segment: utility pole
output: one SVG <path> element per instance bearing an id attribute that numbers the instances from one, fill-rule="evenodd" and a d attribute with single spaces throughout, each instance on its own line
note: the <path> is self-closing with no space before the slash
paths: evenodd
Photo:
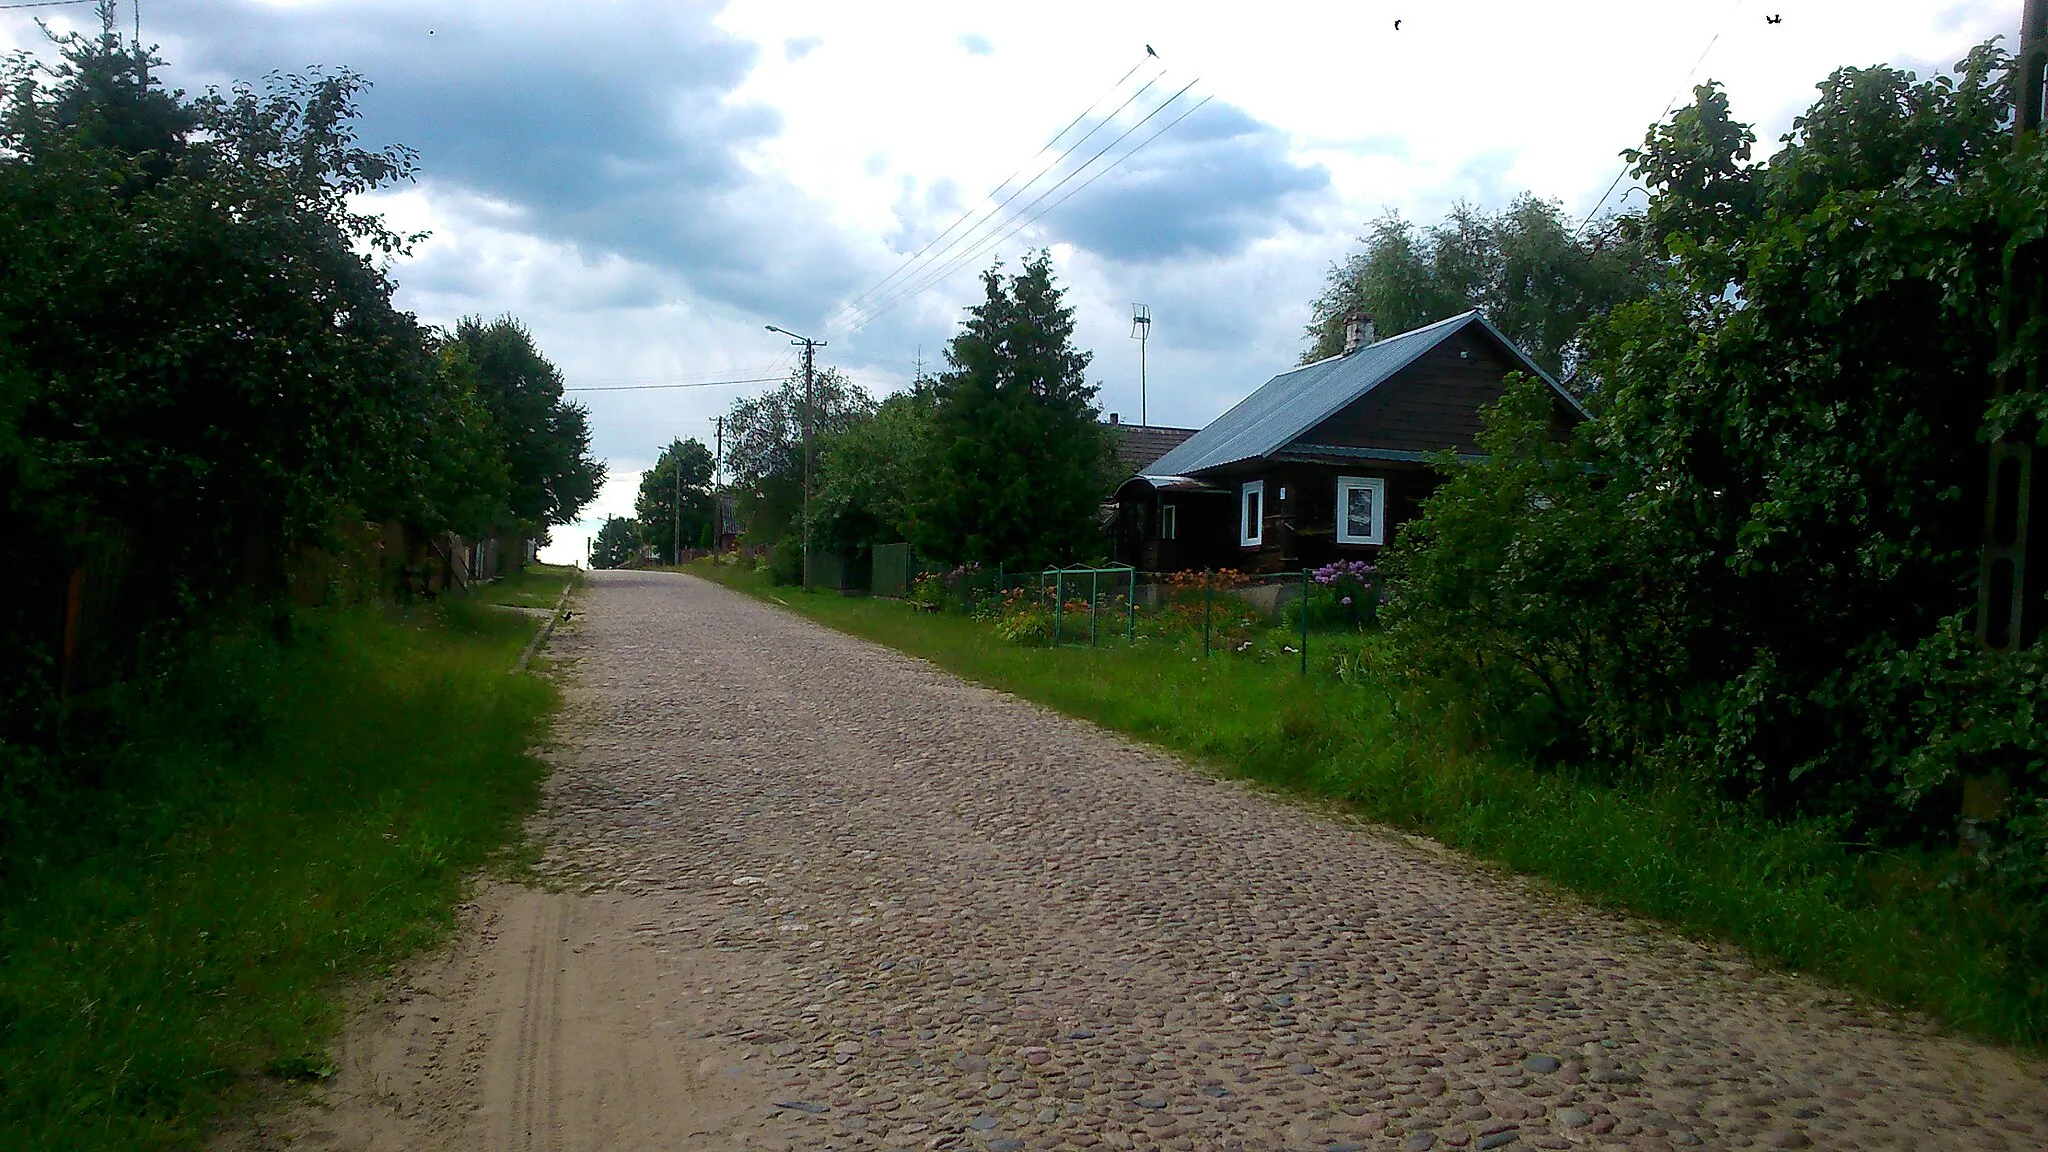
<path id="1" fill-rule="evenodd" d="M 1149 426 L 1146 390 L 1146 353 L 1151 323 L 1149 305 L 1134 303 L 1131 338 L 1140 341 L 1141 393 L 1141 427 Z"/>
<path id="2" fill-rule="evenodd" d="M 676 440 L 672 446 L 671 457 L 674 479 L 674 504 L 672 510 L 673 534 L 674 538 L 672 562 L 680 567 L 680 513 L 682 501 L 682 491 L 680 461 L 681 440 Z"/>
<path id="3" fill-rule="evenodd" d="M 1983 547 L 1980 560 L 1976 639 L 1990 651 L 2008 652 L 2032 643 L 2040 631 L 2042 612 L 2038 572 L 2048 561 L 2048 550 L 2034 545 L 2036 536 L 2048 541 L 2048 534 L 2030 534 L 2030 513 L 2043 478 L 2036 466 L 2032 427 L 2012 429 L 1990 446 Z M 2014 147 L 2024 149 L 2041 130 L 2048 107 L 2048 0 L 2025 0 L 2019 46 L 2013 62 L 2018 79 Z M 2006 262 L 1998 331 L 2002 360 L 2019 333 L 2047 311 L 2043 297 L 2043 243 L 2036 240 Z M 1994 395 L 2002 396 L 2037 384 L 2039 364 L 2030 360 L 2013 364 L 1997 376 Z"/>
<path id="4" fill-rule="evenodd" d="M 724 510 L 725 506 L 722 479 L 723 427 L 723 415 L 714 418 L 715 439 L 714 458 L 714 474 L 712 480 L 713 525 L 712 532 L 714 552 L 721 552 L 725 525 Z"/>
<path id="5" fill-rule="evenodd" d="M 801 546 L 803 550 L 802 565 L 802 587 L 807 593 L 812 587 L 812 526 L 811 509 L 812 487 L 812 443 L 815 407 L 814 388 L 814 355 L 816 348 L 827 346 L 827 342 L 810 339 L 773 325 L 766 325 L 766 330 L 791 337 L 792 344 L 803 348 L 805 391 L 802 438 L 802 476 L 803 490 Z"/>

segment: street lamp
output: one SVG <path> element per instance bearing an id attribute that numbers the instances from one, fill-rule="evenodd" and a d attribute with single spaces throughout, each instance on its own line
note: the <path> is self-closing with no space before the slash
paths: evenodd
<path id="1" fill-rule="evenodd" d="M 813 430 L 814 396 L 814 353 L 816 348 L 826 346 L 826 342 L 810 339 L 771 324 L 764 326 L 766 330 L 790 337 L 791 343 L 804 349 L 805 398 L 802 437 L 803 470 L 802 543 L 802 587 L 807 593 L 812 587 L 812 551 L 811 528 L 812 466 L 811 442 Z"/>

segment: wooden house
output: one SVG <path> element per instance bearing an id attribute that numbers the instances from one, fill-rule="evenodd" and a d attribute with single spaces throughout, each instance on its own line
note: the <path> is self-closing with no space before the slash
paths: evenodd
<path id="1" fill-rule="evenodd" d="M 1429 462 L 1443 451 L 1477 460 L 1483 408 L 1500 399 L 1508 373 L 1522 371 L 1546 383 L 1555 395 L 1555 424 L 1561 436 L 1586 416 L 1570 394 L 1476 311 L 1397 335 L 1375 341 L 1370 320 L 1355 317 L 1347 326 L 1346 352 L 1275 376 L 1226 413 L 1144 467 L 1120 486 L 1115 495 L 1114 548 L 1118 560 L 1148 571 L 1217 567 L 1257 573 L 1295 570 L 1345 558 L 1372 560 L 1441 480 Z"/>

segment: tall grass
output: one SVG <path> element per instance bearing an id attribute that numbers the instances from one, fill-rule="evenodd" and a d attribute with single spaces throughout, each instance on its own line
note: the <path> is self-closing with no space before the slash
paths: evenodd
<path id="1" fill-rule="evenodd" d="M 1916 852 L 1857 850 L 1823 822 L 1783 822 L 1684 787 L 1626 789 L 1562 769 L 1540 769 L 1463 746 L 1456 717 L 1430 713 L 1426 702 L 1397 696 L 1366 661 L 1349 660 L 1340 679 L 1331 657 L 1359 655 L 1360 640 L 1311 639 L 1311 675 L 1303 676 L 1286 632 L 1262 635 L 1245 650 L 1202 658 L 1200 643 L 1142 634 L 1135 647 L 1046 649 L 1003 642 L 985 620 L 914 612 L 894 602 L 769 588 L 761 575 L 700 565 L 695 572 L 774 600 L 828 625 L 930 659 L 956 673 L 1206 762 L 1229 773 L 1342 804 L 1368 819 L 1421 833 L 1511 869 L 1543 878 L 1596 903 L 1659 919 L 1690 933 L 1739 943 L 1765 962 L 1816 973 L 1889 1004 L 1921 1008 L 1970 1033 L 2035 1048 L 2048 1041 L 2048 928 L 2039 909 L 1949 881 L 1952 861 Z"/>
<path id="2" fill-rule="evenodd" d="M 65 765 L 66 786 L 40 798 L 0 850 L 0 1123 L 6 1148 L 121 1149 L 195 1147 L 210 1119 L 261 1078 L 325 1075 L 339 978 L 371 972 L 446 933 L 468 876 L 514 843 L 519 818 L 535 804 L 541 768 L 528 751 L 542 737 L 555 697 L 545 681 L 506 673 L 532 628 L 531 619 L 469 603 L 393 613 L 365 610 L 308 613 L 285 640 L 266 630 L 221 638 L 192 653 L 154 688 L 117 691 L 75 722 L 116 726 Z"/>

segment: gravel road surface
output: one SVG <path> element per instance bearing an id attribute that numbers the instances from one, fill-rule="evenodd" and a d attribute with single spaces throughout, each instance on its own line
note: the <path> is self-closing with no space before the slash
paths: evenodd
<path id="1" fill-rule="evenodd" d="M 1219 780 L 1170 757 L 692 578 L 596 572 L 553 647 L 569 696 L 544 815 L 546 890 L 494 886 L 481 895 L 462 943 L 414 972 L 349 1031 L 340 1077 L 298 1114 L 267 1124 L 252 1143 L 358 1148 L 1189 1149 L 1859 1148 L 2048 1149 L 2048 1090 L 2039 1067 L 1697 945 L 1483 870 L 1432 846 Z"/>

